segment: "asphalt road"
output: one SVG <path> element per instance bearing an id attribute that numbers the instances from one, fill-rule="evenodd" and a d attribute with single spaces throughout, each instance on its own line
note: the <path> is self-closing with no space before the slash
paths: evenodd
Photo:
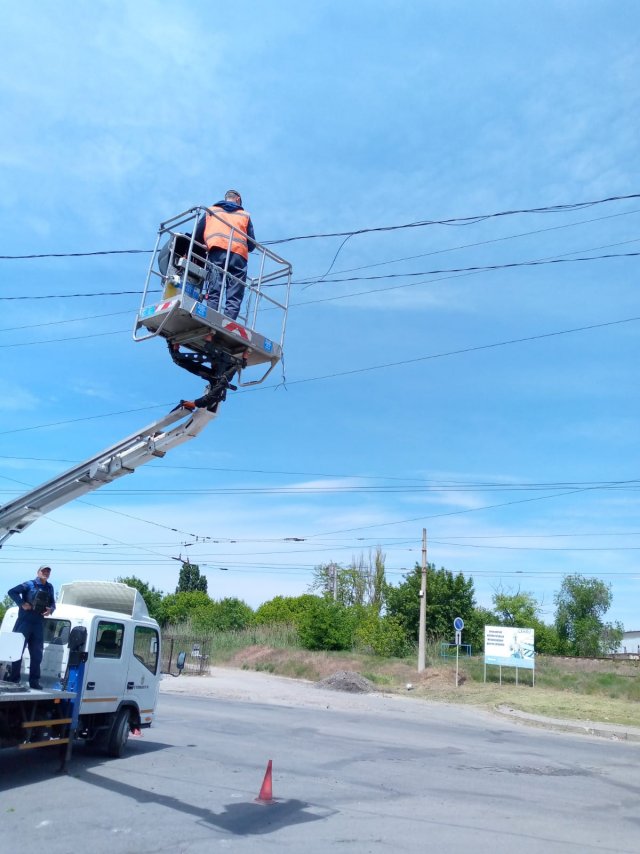
<path id="1" fill-rule="evenodd" d="M 0 751 L 0 798 L 2 850 L 27 854 L 153 852 L 189 854 L 217 851 L 319 854 L 323 852 L 458 852 L 540 854 L 640 851 L 640 746 L 636 744 L 532 729 L 470 708 L 401 701 L 333 703 L 329 700 L 311 707 L 171 694 L 162 695 L 159 719 L 155 727 L 133 742 L 122 760 L 107 760 L 78 748 L 67 774 L 55 774 L 56 760 L 44 751 Z M 269 759 L 273 759 L 273 805 L 255 804 Z"/>

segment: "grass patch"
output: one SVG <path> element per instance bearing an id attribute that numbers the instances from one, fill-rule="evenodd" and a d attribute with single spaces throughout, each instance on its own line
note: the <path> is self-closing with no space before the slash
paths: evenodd
<path id="1" fill-rule="evenodd" d="M 361 675 L 376 685 L 389 686 L 393 685 L 393 678 L 387 674 L 381 673 L 377 673 L 369 671 L 365 671 L 361 673 Z"/>
<path id="2" fill-rule="evenodd" d="M 255 665 L 254 670 L 259 672 L 263 672 L 274 673 L 275 671 L 275 665 L 269 662 L 260 663 L 260 662 Z M 249 669 L 246 666 L 245 664 L 245 669 Z"/>

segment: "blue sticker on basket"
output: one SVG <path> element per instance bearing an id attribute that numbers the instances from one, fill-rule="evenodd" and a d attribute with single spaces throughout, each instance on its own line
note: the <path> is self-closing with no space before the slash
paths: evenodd
<path id="1" fill-rule="evenodd" d="M 273 342 L 267 339 L 264 339 L 264 343 L 263 347 L 265 351 L 270 352 L 272 351 L 273 347 Z"/>
<path id="2" fill-rule="evenodd" d="M 194 312 L 197 316 L 206 318 L 207 314 L 207 308 L 205 304 L 201 303 L 197 303 L 194 308 Z"/>
<path id="3" fill-rule="evenodd" d="M 140 317 L 148 317 L 154 314 L 156 309 L 156 307 L 154 306 L 150 306 L 145 308 L 140 312 Z"/>

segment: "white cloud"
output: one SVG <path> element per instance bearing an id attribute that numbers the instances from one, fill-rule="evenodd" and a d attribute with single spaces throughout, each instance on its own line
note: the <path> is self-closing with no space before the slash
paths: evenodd
<path id="1" fill-rule="evenodd" d="M 2 407 L 5 413 L 13 413 L 27 411 L 32 411 L 38 408 L 40 402 L 37 395 L 15 382 L 5 379 L 0 379 L 0 396 L 2 399 Z"/>

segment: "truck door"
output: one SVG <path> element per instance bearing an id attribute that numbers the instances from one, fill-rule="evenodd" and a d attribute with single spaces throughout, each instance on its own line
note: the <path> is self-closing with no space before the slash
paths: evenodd
<path id="1" fill-rule="evenodd" d="M 54 617 L 46 617 L 44 621 L 44 630 L 43 634 L 44 646 L 44 652 L 41 669 L 41 680 L 44 684 L 53 685 L 59 682 L 63 678 L 66 667 L 67 645 L 71 628 L 71 622 L 67 619 L 58 619 Z"/>
<path id="2" fill-rule="evenodd" d="M 153 721 L 160 681 L 160 640 L 158 630 L 152 626 L 144 625 L 135 625 L 133 640 L 133 654 L 130 658 L 129 663 L 127 681 L 127 697 L 134 699 L 139 707 L 141 724 L 149 724 Z"/>
<path id="3" fill-rule="evenodd" d="M 125 638 L 125 624 L 105 618 L 97 618 L 94 622 L 94 631 L 90 632 L 89 656 L 85 673 L 85 686 L 80 713 L 87 714 L 109 713 L 116 710 L 126 693 L 127 665 L 124 650 Z"/>

